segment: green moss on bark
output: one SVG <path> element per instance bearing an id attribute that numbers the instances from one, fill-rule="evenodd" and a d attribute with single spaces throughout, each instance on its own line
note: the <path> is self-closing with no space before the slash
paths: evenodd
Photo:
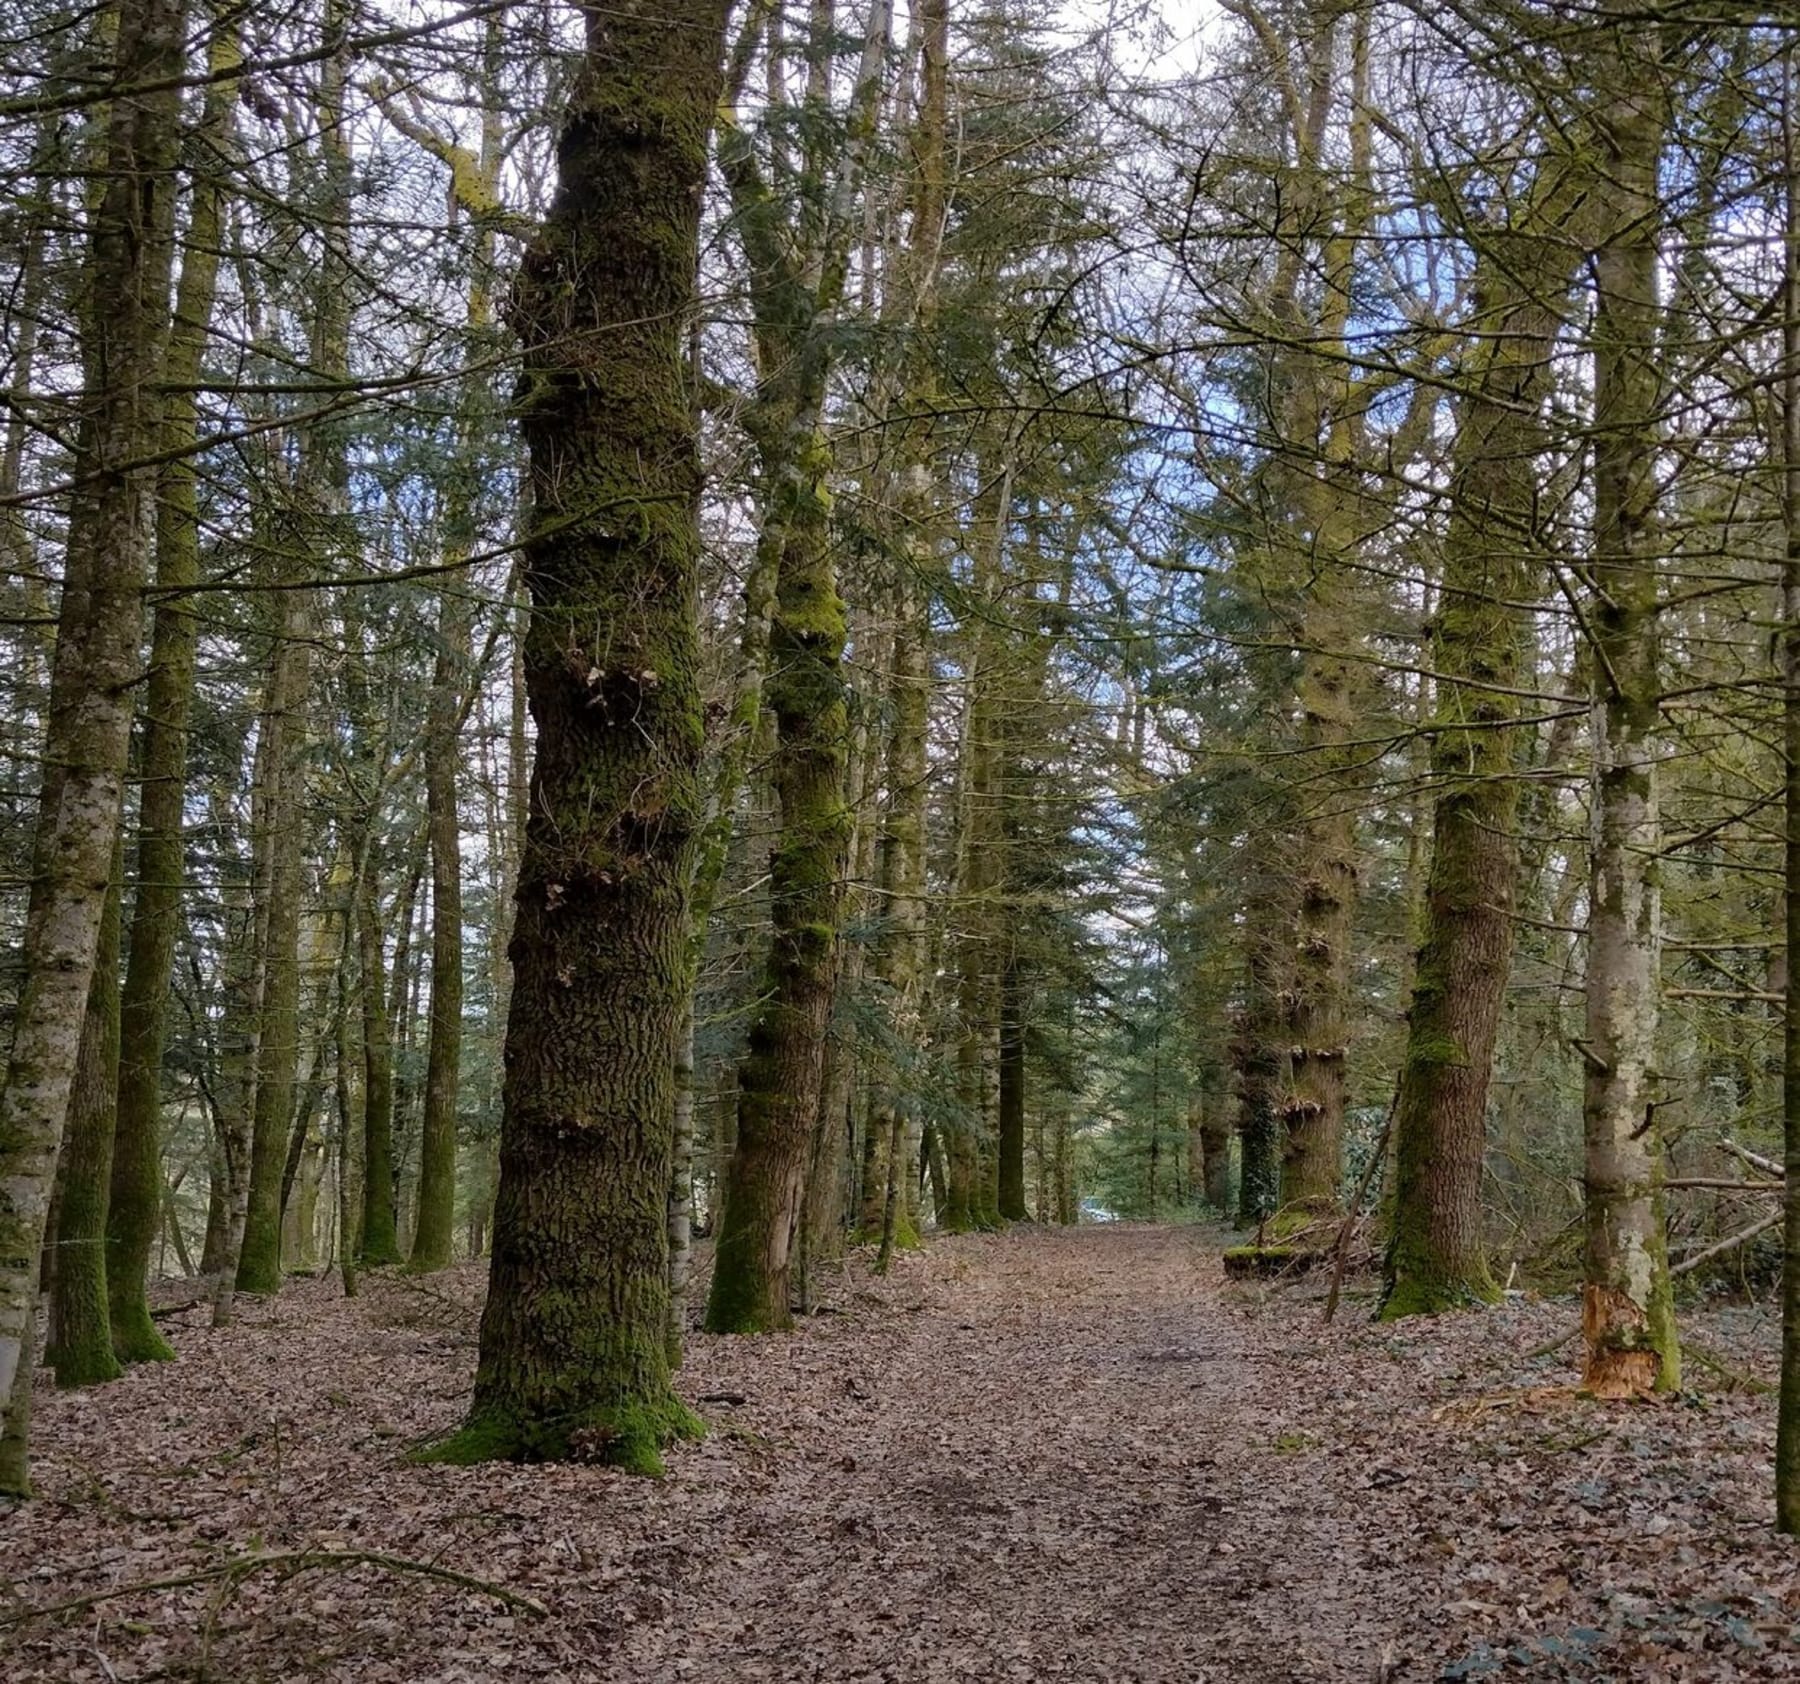
<path id="1" fill-rule="evenodd" d="M 492 1411 L 477 1414 L 448 1439 L 415 1451 L 409 1459 L 421 1465 L 473 1466 L 495 1461 L 532 1462 L 591 1461 L 647 1477 L 662 1477 L 666 1471 L 662 1452 L 676 1442 L 702 1438 L 706 1424 L 672 1395 L 656 1403 L 637 1402 L 588 1408 L 559 1418 L 523 1417 Z"/>

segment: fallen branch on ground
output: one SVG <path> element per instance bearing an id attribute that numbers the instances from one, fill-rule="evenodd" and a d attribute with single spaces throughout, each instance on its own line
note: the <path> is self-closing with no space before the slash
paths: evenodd
<path id="1" fill-rule="evenodd" d="M 221 1581 L 235 1582 L 267 1569 L 283 1569 L 297 1573 L 315 1568 L 366 1565 L 397 1573 L 411 1573 L 489 1595 L 505 1605 L 540 1617 L 548 1614 L 545 1606 L 534 1598 L 522 1596 L 488 1580 L 437 1565 L 371 1551 L 327 1550 L 295 1550 L 251 1553 L 194 1573 L 131 1583 L 41 1607 L 29 1607 L 0 1615 L 0 1629 L 71 1613 L 80 1612 L 104 1602 L 142 1593 L 189 1587 Z"/>
<path id="2" fill-rule="evenodd" d="M 168 1319 L 191 1310 L 210 1305 L 212 1301 L 211 1294 L 186 1299 L 171 1305 L 153 1307 L 150 1311 L 152 1320 Z"/>
<path id="3" fill-rule="evenodd" d="M 1771 1395 L 1779 1392 L 1778 1386 L 1755 1376 L 1734 1369 L 1707 1348 L 1685 1338 L 1680 1342 L 1683 1360 L 1691 1358 L 1705 1368 L 1718 1375 L 1731 1387 L 1758 1395 Z"/>

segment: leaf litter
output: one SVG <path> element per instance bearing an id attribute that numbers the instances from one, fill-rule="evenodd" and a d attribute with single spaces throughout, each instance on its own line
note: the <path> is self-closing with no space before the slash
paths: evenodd
<path id="1" fill-rule="evenodd" d="M 1688 1318 L 1716 1367 L 1693 1369 L 1700 1388 L 1666 1404 L 1593 1404 L 1574 1393 L 1569 1301 L 1523 1302 L 1428 1322 L 1371 1325 L 1365 1300 L 1321 1327 L 1318 1288 L 1228 1285 L 1206 1229 L 1120 1226 L 941 1239 L 878 1279 L 856 1258 L 820 1285 L 826 1308 L 791 1334 L 744 1341 L 694 1334 L 678 1386 L 711 1424 L 705 1441 L 675 1447 L 662 1482 L 597 1467 L 413 1467 L 404 1452 L 455 1425 L 468 1401 L 484 1269 L 476 1264 L 423 1282 L 378 1275 L 349 1303 L 330 1280 L 298 1280 L 216 1332 L 199 1308 L 169 1318 L 182 1357 L 90 1392 L 36 1394 L 37 1500 L 0 1518 L 0 1676 L 10 1684 L 122 1684 L 156 1679 L 441 1684 L 496 1680 L 801 1681 L 1075 1680 L 1199 1684 L 1448 1679 L 1642 1681 L 1800 1679 L 1800 1549 L 1772 1533 L 1773 1398 L 1751 1385 L 1774 1372 L 1773 1319 L 1742 1306 Z"/>

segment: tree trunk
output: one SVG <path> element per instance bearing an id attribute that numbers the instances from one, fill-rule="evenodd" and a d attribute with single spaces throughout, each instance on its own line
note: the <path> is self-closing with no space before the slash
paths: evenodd
<path id="1" fill-rule="evenodd" d="M 1240 1163 L 1237 1215 L 1239 1223 L 1253 1226 L 1273 1214 L 1280 1200 L 1281 1130 L 1276 1104 L 1284 1083 L 1285 1061 L 1280 1000 L 1285 986 L 1285 949 L 1281 934 L 1285 894 L 1280 861 L 1266 858 L 1251 884 L 1243 930 L 1245 953 L 1245 1002 L 1238 1015 L 1232 1051 L 1237 1072 Z"/>
<path id="2" fill-rule="evenodd" d="M 445 1461 L 590 1457 L 653 1473 L 668 1440 L 699 1428 L 669 1388 L 667 1242 L 674 1061 L 688 985 L 686 892 L 702 810 L 699 769 L 702 735 L 696 620 L 699 461 L 682 351 L 695 294 L 700 208 L 723 49 L 723 0 L 633 1 L 586 13 L 586 51 L 559 143 L 560 182 L 546 223 L 523 262 L 514 319 L 524 345 L 523 412 L 533 500 L 524 558 L 533 607 L 524 663 L 538 743 L 516 901 L 499 1192 L 475 1394 L 467 1425 L 434 1454 Z"/>
<path id="3" fill-rule="evenodd" d="M 408 1271 L 428 1272 L 448 1266 L 453 1248 L 463 991 L 463 926 L 457 767 L 457 729 L 468 658 L 468 626 L 460 596 L 454 587 L 443 595 L 439 629 L 440 647 L 433 683 L 425 756 L 432 891 L 432 960 L 427 1057 L 415 1229 Z"/>
<path id="4" fill-rule="evenodd" d="M 1658 797 L 1660 683 L 1657 658 L 1659 409 L 1657 262 L 1661 219 L 1658 173 L 1663 137 L 1664 75 L 1655 27 L 1632 27 L 1617 38 L 1618 63 L 1602 60 L 1602 74 L 1613 79 L 1600 129 L 1602 178 L 1612 222 L 1595 255 L 1592 625 L 1595 648 L 1593 843 L 1589 903 L 1584 1102 L 1586 1230 L 1583 1307 L 1584 1387 L 1605 1398 L 1680 1388 L 1680 1365 L 1661 1212 L 1655 1059 L 1660 987 L 1661 910 L 1658 865 L 1662 844 Z"/>
<path id="5" fill-rule="evenodd" d="M 1785 779 L 1784 922 L 1785 939 L 1782 1104 L 1785 1171 L 1783 1241 L 1781 1368 L 1775 1461 L 1777 1531 L 1792 1536 L 1800 1533 L 1800 964 L 1793 961 L 1800 952 L 1800 77 L 1800 45 L 1790 36 L 1783 63 L 1784 264 L 1780 459 L 1785 550 L 1782 578 L 1782 663 Z"/>
<path id="6" fill-rule="evenodd" d="M 1484 336 L 1470 355 L 1468 386 L 1453 448 L 1449 514 L 1430 664 L 1439 678 L 1430 757 L 1435 794 L 1423 937 L 1415 973 L 1395 1116 L 1396 1176 L 1382 1318 L 1435 1312 L 1495 1297 L 1482 1246 L 1480 1194 L 1488 1090 L 1509 972 L 1519 868 L 1520 782 L 1530 739 L 1512 723 L 1531 678 L 1528 628 L 1518 606 L 1544 588 L 1544 564 L 1533 532 L 1542 403 L 1572 263 L 1568 233 L 1592 216 L 1586 175 L 1555 154 L 1542 160 L 1517 235 L 1478 259 L 1474 308 Z"/>
<path id="7" fill-rule="evenodd" d="M 718 890 L 723 878 L 751 754 L 762 722 L 770 624 L 778 565 L 774 530 L 761 531 L 744 582 L 732 704 L 707 797 L 706 816 L 692 874 L 688 939 L 689 979 L 677 1057 L 672 1180 L 668 1196 L 669 1272 L 670 1298 L 668 1340 L 671 1364 L 678 1364 L 686 1334 L 692 1238 L 696 995 Z M 731 1139 L 715 1129 L 713 1156 L 715 1233 L 724 1172 L 735 1144 L 735 1097 L 730 1102 Z M 717 1120 L 726 1121 L 724 1106 Z"/>
<path id="8" fill-rule="evenodd" d="M 76 475 L 84 486 L 79 531 L 72 531 L 60 609 L 34 877 L 22 947 L 23 975 L 0 1102 L 0 1409 L 0 1491 L 22 1494 L 28 1488 L 24 1430 L 38 1265 L 118 832 L 139 652 L 147 509 L 160 412 L 156 381 L 166 335 L 184 15 L 180 0 L 119 0 L 114 86 L 152 90 L 114 99 L 109 114 L 104 186 L 94 215 L 86 281 L 91 300 L 83 347 L 85 378 Z"/>
<path id="9" fill-rule="evenodd" d="M 1208 1078 L 1203 1074 L 1200 1099 L 1202 1107 L 1201 1130 L 1204 1198 L 1208 1206 L 1221 1215 L 1229 1213 L 1231 1208 L 1230 1130 L 1224 1101 L 1226 1096 L 1207 1084 Z"/>
<path id="10" fill-rule="evenodd" d="M 55 1331 L 54 1348 L 45 1353 L 59 1387 L 77 1387 L 113 1380 L 122 1372 L 112 1348 L 104 1251 L 116 1105 L 119 1043 L 121 889 L 116 877 L 106 899 L 83 1026 L 62 1157 L 53 1244 L 57 1252 L 51 1293 L 50 1322 Z M 122 866 L 122 853 L 115 849 L 115 872 Z"/>
<path id="11" fill-rule="evenodd" d="M 155 534 L 158 591 L 140 736 L 142 787 L 129 952 L 120 1008 L 120 1065 L 106 1251 L 107 1280 L 114 1350 L 123 1362 L 168 1360 L 175 1354 L 148 1314 L 146 1291 L 150 1254 L 160 1229 L 163 1185 L 160 1151 L 163 1052 L 185 874 L 184 808 L 187 791 L 187 723 L 194 686 L 197 622 L 191 599 L 179 593 L 200 579 L 200 541 L 196 478 L 191 453 L 198 435 L 197 385 L 216 292 L 224 194 L 223 176 L 206 170 L 195 174 L 165 371 L 169 393 L 163 429 L 170 460 L 161 468 Z M 207 89 L 196 138 L 211 152 L 227 151 L 238 88 L 221 80 Z M 235 11 L 216 8 L 208 51 L 209 72 L 224 73 L 240 57 Z"/>
<path id="12" fill-rule="evenodd" d="M 235 1292 L 273 1294 L 280 1288 L 280 1189 L 298 1066 L 300 1019 L 300 930 L 304 889 L 303 779 L 306 726 L 305 708 L 311 665 L 301 592 L 291 590 L 278 593 L 278 624 L 268 693 L 258 729 L 269 736 L 268 772 L 263 819 L 268 863 L 263 986 L 256 1050 L 256 1074 L 243 1224 L 235 1262 Z M 230 1299 L 220 1297 L 221 1322 L 230 1319 Z"/>
<path id="13" fill-rule="evenodd" d="M 1007 959 L 1000 981 L 998 1060 L 998 1186 L 998 1211 L 1001 1218 L 1018 1222 L 1029 1218 L 1025 1194 L 1024 1156 L 1026 1099 L 1025 986 L 1015 954 Z"/>
<path id="14" fill-rule="evenodd" d="M 731 1161 L 707 1313 L 710 1331 L 748 1333 L 789 1326 L 790 1253 L 822 1087 L 825 1041 L 833 1005 L 839 906 L 851 822 L 844 786 L 848 723 L 841 669 L 845 625 L 823 500 L 826 453 L 816 436 L 803 452 L 798 485 L 784 488 L 783 543 L 771 637 L 768 699 L 778 727 L 773 776 L 780 812 L 779 836 L 770 863 L 772 935 L 763 1009 L 751 1027 L 741 1071 L 737 1145 Z"/>
<path id="15" fill-rule="evenodd" d="M 365 1267 L 380 1267 L 400 1261 L 396 1217 L 395 1174 L 393 1150 L 394 1074 L 383 935 L 379 921 L 379 893 L 372 863 L 366 866 L 357 890 L 355 912 L 359 960 L 364 1074 L 363 1103 L 362 1225 L 360 1260 Z"/>

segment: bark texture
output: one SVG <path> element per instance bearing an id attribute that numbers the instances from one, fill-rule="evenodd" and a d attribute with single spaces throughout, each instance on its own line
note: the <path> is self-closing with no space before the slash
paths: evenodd
<path id="1" fill-rule="evenodd" d="M 559 185 L 546 223 L 525 258 L 514 312 L 526 356 L 519 397 L 534 494 L 524 557 L 532 608 L 524 671 L 538 737 L 511 950 L 516 971 L 508 1024 L 499 1190 L 474 1400 L 467 1425 L 434 1455 L 448 1461 L 585 1457 L 658 1472 L 662 1446 L 698 1426 L 669 1389 L 666 1219 L 676 1048 L 688 992 L 686 893 L 702 809 L 699 769 L 702 735 L 696 628 L 698 453 L 682 353 L 694 295 L 708 131 L 718 100 L 725 9 L 722 0 L 632 1 L 584 9 L 586 49 L 559 142 Z"/>

